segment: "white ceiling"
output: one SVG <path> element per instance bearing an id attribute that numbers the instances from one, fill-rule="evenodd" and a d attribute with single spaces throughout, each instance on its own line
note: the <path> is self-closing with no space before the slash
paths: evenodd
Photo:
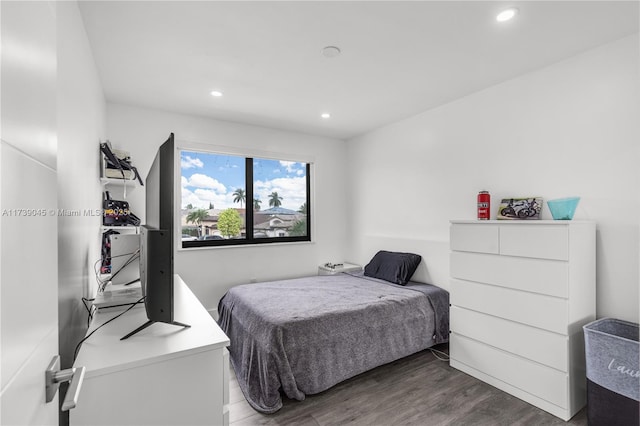
<path id="1" fill-rule="evenodd" d="M 224 1 L 81 1 L 80 8 L 107 100 L 116 102 L 346 139 L 426 110 L 639 31 L 639 1 L 464 1 L 313 1 Z M 500 24 L 494 19 L 498 12 L 513 4 L 520 9 L 517 18 Z M 323 46 L 338 46 L 343 54 L 330 60 L 321 54 Z M 223 98 L 213 98 L 209 92 L 215 89 L 224 92 Z M 322 112 L 331 112 L 330 120 L 319 118 Z"/>

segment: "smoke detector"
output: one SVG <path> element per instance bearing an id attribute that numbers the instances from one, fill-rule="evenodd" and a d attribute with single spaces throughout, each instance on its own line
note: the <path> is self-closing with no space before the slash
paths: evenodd
<path id="1" fill-rule="evenodd" d="M 322 55 L 327 58 L 332 58 L 336 57 L 340 55 L 341 51 L 338 47 L 334 46 L 327 46 L 322 49 Z"/>

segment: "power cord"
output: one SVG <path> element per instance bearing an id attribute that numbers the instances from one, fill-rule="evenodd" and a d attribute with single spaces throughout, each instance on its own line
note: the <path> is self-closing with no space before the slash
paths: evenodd
<path id="1" fill-rule="evenodd" d="M 130 256 L 130 258 L 126 260 L 123 266 L 119 269 L 111 274 L 109 274 L 109 278 L 105 279 L 104 280 L 100 278 L 100 272 L 98 268 L 97 270 L 97 265 L 101 263 L 102 259 L 97 260 L 94 264 L 94 273 L 96 281 L 98 285 L 98 291 L 101 292 L 105 289 L 108 283 L 116 276 L 127 266 L 132 263 L 139 258 L 140 249 L 138 249 L 133 252 L 120 255 L 111 258 L 111 259 L 126 256 Z M 130 283 L 127 283 L 127 285 L 137 281 L 139 280 L 135 280 Z"/>
<path id="2" fill-rule="evenodd" d="M 120 317 L 129 311 L 138 304 L 144 301 L 145 297 L 144 296 L 137 301 L 128 305 L 131 305 L 124 311 L 115 316 L 99 326 L 86 336 L 80 340 L 76 347 L 74 351 L 74 355 L 73 360 L 75 362 L 81 346 L 85 341 L 101 328 L 110 323 L 116 319 Z"/>
<path id="3" fill-rule="evenodd" d="M 87 302 L 92 302 L 96 299 L 88 299 L 84 297 L 82 297 L 82 301 L 84 306 L 88 313 L 87 326 L 88 328 L 93 317 L 93 313 L 94 313 L 96 309 L 95 306 L 91 305 L 92 306 L 87 305 Z"/>
<path id="4" fill-rule="evenodd" d="M 140 250 L 138 249 L 132 253 L 125 254 L 117 256 L 115 256 L 115 258 L 126 256 L 131 256 L 125 262 L 121 268 L 114 272 L 112 270 L 112 273 L 110 279 L 112 280 L 125 268 L 139 258 L 139 256 Z M 113 261 L 114 257 L 111 258 Z"/>
<path id="5" fill-rule="evenodd" d="M 439 361 L 444 361 L 448 362 L 449 360 L 449 354 L 446 353 L 432 348 L 429 348 L 429 349 L 436 359 L 441 360 Z"/>

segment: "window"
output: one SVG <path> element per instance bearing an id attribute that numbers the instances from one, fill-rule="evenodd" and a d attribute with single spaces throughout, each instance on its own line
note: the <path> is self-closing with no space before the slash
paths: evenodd
<path id="1" fill-rule="evenodd" d="M 310 198 L 309 163 L 186 150 L 180 150 L 181 187 L 181 223 L 183 248 L 195 247 L 306 241 L 311 241 L 309 212 Z"/>

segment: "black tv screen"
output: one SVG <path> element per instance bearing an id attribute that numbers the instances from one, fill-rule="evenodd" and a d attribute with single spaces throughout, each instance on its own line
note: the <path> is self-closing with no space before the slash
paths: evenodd
<path id="1" fill-rule="evenodd" d="M 140 276 L 142 292 L 148 322 L 121 339 L 125 339 L 156 322 L 162 322 L 187 327 L 188 325 L 174 321 L 174 269 L 173 265 L 174 255 L 173 247 L 174 207 L 174 162 L 175 150 L 174 135 L 172 132 L 167 141 L 160 145 L 145 181 L 146 193 L 146 219 L 145 224 L 141 226 L 140 239 Z"/>

